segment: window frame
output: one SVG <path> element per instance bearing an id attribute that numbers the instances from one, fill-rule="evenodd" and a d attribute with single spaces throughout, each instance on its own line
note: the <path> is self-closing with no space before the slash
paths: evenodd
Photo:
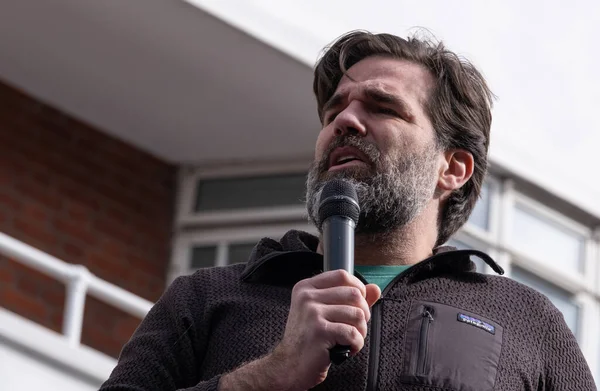
<path id="1" fill-rule="evenodd" d="M 192 269 L 190 264 L 192 248 L 195 246 L 212 245 L 217 246 L 217 258 L 214 266 L 227 266 L 227 246 L 232 243 L 258 241 L 265 237 L 270 237 L 274 239 L 278 239 L 286 232 L 293 229 L 307 232 L 315 235 L 319 235 L 316 229 L 307 221 L 303 222 L 280 223 L 276 224 L 224 227 L 184 231 L 178 234 L 174 240 L 173 245 L 173 252 L 168 275 L 168 282 L 171 283 L 177 276 L 194 273 L 198 269 Z"/>
<path id="2" fill-rule="evenodd" d="M 488 220 L 488 231 L 468 221 L 466 223 L 459 231 L 466 231 L 470 235 L 476 238 L 483 243 L 496 243 L 497 241 L 499 226 L 499 218 L 501 214 L 500 205 L 500 195 L 501 183 L 499 179 L 488 175 L 485 180 L 489 187 L 490 202 Z"/>
<path id="3" fill-rule="evenodd" d="M 588 245 L 589 257 L 587 264 L 588 269 L 594 288 L 593 292 L 598 300 L 600 306 L 600 226 L 594 230 L 592 235 L 592 239 Z M 599 329 L 600 327 L 600 319 L 599 321 Z M 599 312 L 600 314 L 600 307 Z M 600 351 L 600 345 L 599 348 Z"/>
<path id="4" fill-rule="evenodd" d="M 514 254 L 517 258 L 523 258 L 534 264 L 539 271 L 546 274 L 550 271 L 556 274 L 564 274 L 568 281 L 563 281 L 567 287 L 572 282 L 577 286 L 583 285 L 587 290 L 594 291 L 594 278 L 593 273 L 589 273 L 591 265 L 592 254 L 590 252 L 593 239 L 592 230 L 543 204 L 524 195 L 519 193 L 515 193 L 510 213 L 512 218 L 514 218 L 514 212 L 517 206 L 521 206 L 526 210 L 557 225 L 575 233 L 582 236 L 583 242 L 581 266 L 583 270 L 578 270 L 562 269 L 555 265 L 545 263 L 543 260 L 526 253 L 511 243 L 510 236 L 507 236 L 504 244 L 510 252 Z M 584 284 L 581 283 L 583 277 Z M 508 227 L 512 228 L 512 224 Z"/>
<path id="5" fill-rule="evenodd" d="M 207 179 L 217 179 L 247 177 L 259 175 L 296 174 L 307 174 L 309 169 L 306 163 L 290 162 L 292 163 L 267 163 L 240 165 L 231 165 L 219 167 L 211 167 L 181 170 L 180 179 L 180 196 L 178 200 L 176 219 L 178 226 L 185 225 L 205 226 L 210 225 L 236 224 L 273 222 L 304 219 L 307 215 L 305 206 L 301 204 L 297 206 L 278 206 L 263 208 L 242 208 L 234 210 L 209 212 L 196 212 L 194 208 L 196 197 L 196 192 L 199 181 Z"/>

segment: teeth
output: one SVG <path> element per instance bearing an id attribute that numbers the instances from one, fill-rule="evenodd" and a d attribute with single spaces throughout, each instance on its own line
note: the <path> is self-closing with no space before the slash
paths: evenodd
<path id="1" fill-rule="evenodd" d="M 340 156 L 342 157 L 338 158 L 337 163 L 339 163 L 347 160 L 358 159 L 356 156 L 352 155 L 348 155 L 344 156 Z"/>

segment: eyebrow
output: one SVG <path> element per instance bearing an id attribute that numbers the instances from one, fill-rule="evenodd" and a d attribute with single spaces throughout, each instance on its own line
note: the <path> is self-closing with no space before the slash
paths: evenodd
<path id="1" fill-rule="evenodd" d="M 402 112 L 406 115 L 412 118 L 413 116 L 413 112 L 409 104 L 404 100 L 400 97 L 392 93 L 386 92 L 379 89 L 367 88 L 364 92 L 367 97 L 374 102 L 399 107 Z"/>
<path id="2" fill-rule="evenodd" d="M 400 108 L 402 112 L 411 118 L 413 118 L 413 112 L 409 104 L 404 100 L 395 94 L 383 91 L 379 89 L 371 88 L 365 88 L 364 93 L 369 99 L 377 103 L 385 104 L 395 106 Z M 323 111 L 322 109 L 323 116 L 329 110 L 338 106 L 341 105 L 348 93 L 335 93 L 323 106 Z"/>
<path id="3" fill-rule="evenodd" d="M 331 98 L 327 100 L 325 104 L 323 105 L 322 114 L 324 116 L 326 112 L 337 106 L 341 105 L 344 99 L 344 94 L 339 93 L 335 93 Z"/>

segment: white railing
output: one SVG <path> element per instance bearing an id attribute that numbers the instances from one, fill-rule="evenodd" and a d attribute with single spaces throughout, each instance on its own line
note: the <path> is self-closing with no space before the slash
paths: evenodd
<path id="1" fill-rule="evenodd" d="M 70 264 L 37 249 L 0 232 L 0 253 L 16 261 L 57 279 L 66 285 L 65 305 L 63 319 L 63 334 L 71 346 L 78 346 L 80 343 L 86 295 L 88 294 L 100 300 L 139 318 L 143 318 L 152 307 L 153 303 L 95 276 L 84 266 Z"/>

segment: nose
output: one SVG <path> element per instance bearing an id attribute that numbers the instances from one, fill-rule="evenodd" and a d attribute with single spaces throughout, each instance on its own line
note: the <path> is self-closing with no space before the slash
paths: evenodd
<path id="1" fill-rule="evenodd" d="M 353 135 L 365 137 L 367 134 L 367 127 L 361 119 L 361 109 L 358 102 L 354 102 L 349 105 L 335 117 L 334 124 L 334 132 L 336 136 Z"/>

